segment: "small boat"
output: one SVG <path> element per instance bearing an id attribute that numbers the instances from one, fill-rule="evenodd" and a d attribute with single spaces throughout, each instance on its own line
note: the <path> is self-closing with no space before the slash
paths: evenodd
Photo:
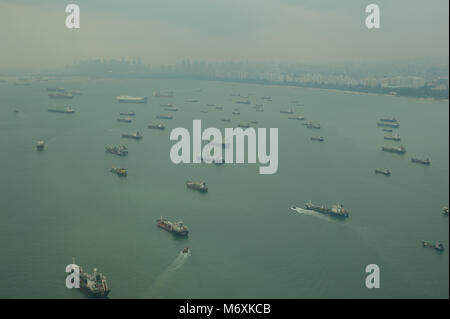
<path id="1" fill-rule="evenodd" d="M 189 254 L 190 253 L 190 249 L 187 247 L 185 247 L 182 251 L 183 254 Z"/>
<path id="2" fill-rule="evenodd" d="M 444 216 L 449 216 L 449 207 L 445 206 L 442 208 L 442 212 Z"/>
<path id="3" fill-rule="evenodd" d="M 127 176 L 127 170 L 124 168 L 118 168 L 112 167 L 110 171 L 111 172 L 117 174 L 118 176 L 125 177 Z"/>
<path id="4" fill-rule="evenodd" d="M 444 245 L 441 243 L 437 242 L 434 244 L 427 242 L 423 241 L 422 243 L 423 247 L 432 248 L 433 248 L 437 251 L 441 252 L 444 251 Z"/>
<path id="5" fill-rule="evenodd" d="M 39 140 L 37 143 L 36 148 L 39 151 L 43 151 L 45 146 L 44 142 L 43 140 Z"/>

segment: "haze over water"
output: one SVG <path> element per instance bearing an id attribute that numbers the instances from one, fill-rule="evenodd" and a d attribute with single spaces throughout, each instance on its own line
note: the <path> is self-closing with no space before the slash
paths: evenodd
<path id="1" fill-rule="evenodd" d="M 422 241 L 441 242 L 449 248 L 448 219 L 441 214 L 441 207 L 449 204 L 449 134 L 447 102 L 285 87 L 202 81 L 71 78 L 48 82 L 35 82 L 29 87 L 14 86 L 11 81 L 0 85 L 0 164 L 3 169 L 0 181 L 0 235 L 2 298 L 84 298 L 83 293 L 65 288 L 65 267 L 73 258 L 88 271 L 95 267 L 105 274 L 112 289 L 110 298 L 147 298 L 179 298 L 383 298 L 430 297 L 449 298 L 449 259 L 447 250 L 440 254 L 422 247 Z M 256 127 L 279 127 L 279 169 L 275 175 L 258 175 L 258 164 L 221 165 L 193 164 L 174 165 L 169 158 L 171 128 L 182 127 L 192 130 L 192 119 L 201 119 L 203 128 L 211 126 L 223 128 L 256 120 Z M 312 214 L 301 215 L 290 210 L 291 205 L 303 206 L 310 199 L 313 203 L 330 205 L 338 201 L 351 211 L 348 219 L 340 220 Z M 407 151 L 406 155 L 381 152 L 380 147 L 397 143 L 383 140 L 384 133 L 376 124 L 379 118 L 393 116 L 400 120 L 399 134 Z M 182 218 L 191 231 L 187 239 L 178 239 L 155 226 L 160 215 L 172 220 Z M 365 288 L 365 266 L 375 263 L 381 268 L 381 289 Z M 72 100 L 49 100 L 46 87 L 62 87 L 83 92 Z M 309 121 L 323 125 L 320 130 L 309 129 L 279 111 L 291 107 Z M 114 100 L 117 95 L 149 96 L 148 105 L 119 104 Z M 257 112 L 249 105 L 237 105 L 230 93 L 248 94 L 252 104 L 263 103 L 265 112 Z M 107 144 L 125 144 L 129 149 L 129 157 L 118 157 L 104 152 Z M 185 188 L 185 180 L 205 180 L 210 190 L 205 195 Z M 158 105 L 169 102 L 179 109 L 172 120 L 157 120 L 154 115 L 168 113 Z M 74 115 L 47 113 L 48 107 L 61 107 L 70 104 L 76 111 Z M 136 112 L 132 124 L 116 122 L 120 110 Z M 120 134 L 138 130 L 145 136 L 141 141 L 122 139 Z M 174 90 L 174 99 L 153 98 L 152 91 Z M 122 179 L 108 171 L 112 166 L 128 168 L 128 177 Z M 410 156 L 431 157 L 430 167 L 411 163 Z M 192 255 L 176 264 L 180 251 L 188 245 Z M 374 168 L 389 168 L 393 176 L 374 175 Z M 163 131 L 147 129 L 147 125 L 161 122 L 167 126 Z M 35 146 L 39 139 L 46 141 L 46 151 L 36 153 Z M 312 135 L 324 135 L 324 143 L 310 141 Z M 223 110 L 206 107 L 207 102 L 222 106 Z M 261 101 L 260 96 L 272 96 L 273 102 Z M 230 114 L 237 106 L 241 116 Z M 186 103 L 186 99 L 198 99 L 199 103 Z M 232 118 L 231 123 L 222 122 L 220 118 Z M 296 99 L 305 106 L 294 107 Z"/>

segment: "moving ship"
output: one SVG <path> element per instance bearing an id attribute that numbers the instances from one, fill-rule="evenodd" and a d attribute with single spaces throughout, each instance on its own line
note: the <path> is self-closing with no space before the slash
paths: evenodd
<path id="1" fill-rule="evenodd" d="M 124 168 L 118 168 L 112 167 L 110 170 L 110 172 L 117 174 L 118 176 L 125 177 L 127 176 L 127 170 Z"/>
<path id="2" fill-rule="evenodd" d="M 122 145 L 116 146 L 111 146 L 109 145 L 105 147 L 105 151 L 108 153 L 114 154 L 120 156 L 127 156 L 128 154 L 128 150 L 126 146 Z"/>
<path id="3" fill-rule="evenodd" d="M 147 97 L 143 97 L 125 96 L 119 96 L 115 99 L 120 103 L 142 103 L 146 104 L 147 102 Z"/>
<path id="4" fill-rule="evenodd" d="M 310 139 L 314 141 L 322 141 L 320 142 L 324 141 L 324 138 L 320 136 L 318 137 L 312 136 Z"/>
<path id="5" fill-rule="evenodd" d="M 384 136 L 384 139 L 387 140 L 400 141 L 400 138 L 398 134 L 393 135 L 395 136 Z"/>
<path id="6" fill-rule="evenodd" d="M 119 114 L 123 116 L 134 116 L 135 114 L 136 113 L 132 111 L 130 112 L 120 112 Z"/>
<path id="7" fill-rule="evenodd" d="M 182 251 L 183 254 L 190 254 L 190 249 L 187 247 L 185 247 Z"/>
<path id="8" fill-rule="evenodd" d="M 423 159 L 425 160 L 413 157 L 412 159 L 411 157 L 411 161 L 414 163 L 419 163 L 425 165 L 430 165 L 431 163 L 430 159 L 429 158 Z"/>
<path id="9" fill-rule="evenodd" d="M 437 251 L 441 252 L 444 251 L 444 245 L 441 243 L 437 242 L 434 244 L 424 241 L 422 243 L 423 247 L 433 248 Z"/>
<path id="10" fill-rule="evenodd" d="M 160 124 L 154 125 L 150 124 L 149 123 L 148 128 L 155 129 L 164 130 L 165 128 L 166 127 L 162 124 Z"/>
<path id="11" fill-rule="evenodd" d="M 39 140 L 37 143 L 36 148 L 39 151 L 43 151 L 45 147 L 45 144 L 43 140 Z"/>
<path id="12" fill-rule="evenodd" d="M 168 220 L 161 217 L 157 221 L 157 226 L 173 234 L 181 236 L 187 236 L 189 232 L 188 228 L 187 227 L 184 223 L 183 221 L 172 222 Z"/>
<path id="13" fill-rule="evenodd" d="M 161 119 L 173 119 L 173 116 L 171 115 L 157 115 L 156 118 Z"/>
<path id="14" fill-rule="evenodd" d="M 383 146 L 381 151 L 390 152 L 401 154 L 405 154 L 406 153 L 406 149 L 402 146 L 395 147 Z"/>
<path id="15" fill-rule="evenodd" d="M 69 106 L 64 109 L 53 109 L 55 108 L 48 109 L 48 112 L 60 113 L 73 114 L 75 111 Z"/>
<path id="16" fill-rule="evenodd" d="M 74 259 L 73 263 L 79 270 L 80 285 L 80 289 L 90 297 L 95 298 L 106 298 L 111 290 L 108 285 L 106 278 L 103 274 L 98 272 L 96 268 L 93 269 L 93 273 L 91 274 L 84 272 L 81 266 L 76 265 Z"/>
<path id="17" fill-rule="evenodd" d="M 388 127 L 397 128 L 401 125 L 398 123 L 393 123 L 383 122 L 379 122 L 377 125 L 380 127 Z"/>
<path id="18" fill-rule="evenodd" d="M 72 99 L 74 97 L 71 93 L 65 92 L 61 92 L 59 93 L 49 93 L 48 96 L 49 98 L 58 99 Z"/>
<path id="19" fill-rule="evenodd" d="M 119 122 L 123 122 L 130 123 L 132 122 L 132 119 L 128 117 L 129 118 L 117 118 L 118 123 Z"/>
<path id="20" fill-rule="evenodd" d="M 143 138 L 143 135 L 139 132 L 138 131 L 135 133 L 126 133 L 122 134 L 123 139 L 124 138 L 128 138 L 135 139 L 139 140 Z"/>
<path id="21" fill-rule="evenodd" d="M 348 211 L 344 209 L 343 205 L 339 204 L 339 203 L 334 205 L 330 208 L 327 207 L 322 205 L 322 206 L 315 205 L 311 203 L 311 201 L 305 204 L 306 209 L 315 211 L 319 213 L 326 214 L 337 217 L 348 217 L 349 215 Z"/>
<path id="22" fill-rule="evenodd" d="M 375 174 L 384 174 L 382 175 L 390 176 L 391 174 L 390 170 L 388 169 L 375 169 Z"/>
<path id="23" fill-rule="evenodd" d="M 208 187 L 207 187 L 205 182 L 199 182 L 191 181 L 187 181 L 186 184 L 187 188 L 188 188 L 200 191 L 201 192 L 206 192 L 208 191 Z"/>

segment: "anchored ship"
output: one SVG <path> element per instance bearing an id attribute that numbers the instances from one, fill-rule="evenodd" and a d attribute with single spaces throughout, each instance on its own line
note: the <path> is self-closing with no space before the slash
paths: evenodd
<path id="1" fill-rule="evenodd" d="M 396 120 L 393 116 L 392 118 L 381 118 L 380 121 L 383 122 L 396 123 L 398 122 L 397 119 Z"/>
<path id="2" fill-rule="evenodd" d="M 235 115 L 240 115 L 240 112 L 238 111 L 233 111 L 232 114 Z"/>
<path id="3" fill-rule="evenodd" d="M 387 140 L 400 141 L 400 138 L 398 134 L 393 135 L 395 136 L 384 136 L 384 139 Z"/>
<path id="4" fill-rule="evenodd" d="M 419 163 L 425 165 L 430 165 L 431 163 L 430 159 L 428 158 L 427 158 L 423 160 L 424 159 L 414 158 L 415 157 L 411 158 L 411 161 L 414 163 Z"/>
<path id="5" fill-rule="evenodd" d="M 75 264 L 75 260 L 74 258 L 73 263 L 79 270 L 80 285 L 80 289 L 90 297 L 97 298 L 106 298 L 111 290 L 108 285 L 106 278 L 103 274 L 98 272 L 96 268 L 93 269 L 93 273 L 91 274 L 83 271 L 82 267 Z"/>
<path id="6" fill-rule="evenodd" d="M 147 97 L 143 97 L 125 96 L 119 96 L 115 99 L 120 103 L 142 103 L 146 104 L 147 102 Z"/>
<path id="7" fill-rule="evenodd" d="M 303 116 L 297 115 L 299 116 L 289 116 L 288 119 L 300 120 L 304 120 L 305 118 Z"/>
<path id="8" fill-rule="evenodd" d="M 441 243 L 437 242 L 434 244 L 424 241 L 422 243 L 423 247 L 432 248 L 436 249 L 435 250 L 440 252 L 444 251 L 444 245 Z"/>
<path id="9" fill-rule="evenodd" d="M 189 99 L 185 101 L 188 102 L 195 103 L 199 101 L 196 99 Z"/>
<path id="10" fill-rule="evenodd" d="M 174 107 L 170 108 L 166 108 L 163 110 L 168 111 L 172 111 L 173 112 L 178 111 L 178 108 L 172 108 Z"/>
<path id="11" fill-rule="evenodd" d="M 165 103 L 167 104 L 160 104 L 161 107 L 173 107 L 173 104 L 169 103 Z"/>
<path id="12" fill-rule="evenodd" d="M 280 113 L 285 114 L 294 114 L 294 110 L 293 112 L 292 108 L 289 110 L 281 110 Z"/>
<path id="13" fill-rule="evenodd" d="M 393 132 L 393 130 L 391 129 L 383 129 L 383 131 L 388 132 Z"/>
<path id="14" fill-rule="evenodd" d="M 174 95 L 172 91 L 167 91 L 169 92 L 153 92 L 153 96 L 156 97 L 172 98 Z"/>
<path id="15" fill-rule="evenodd" d="M 60 93 L 52 93 L 48 94 L 49 99 L 50 98 L 57 99 L 72 99 L 73 97 L 74 96 L 70 93 L 66 92 L 62 92 Z"/>
<path id="16" fill-rule="evenodd" d="M 393 123 L 383 122 L 379 122 L 377 125 L 381 127 L 388 127 L 397 128 L 401 125 L 398 123 Z"/>
<path id="17" fill-rule="evenodd" d="M 128 154 L 128 150 L 126 146 L 122 145 L 116 146 L 111 146 L 109 145 L 105 147 L 107 153 L 109 153 L 121 156 L 127 156 Z"/>
<path id="18" fill-rule="evenodd" d="M 123 122 L 130 123 L 132 122 L 132 119 L 130 118 L 117 118 L 118 123 L 119 122 Z"/>
<path id="19" fill-rule="evenodd" d="M 391 174 L 390 170 L 388 169 L 375 169 L 375 174 L 384 174 L 382 175 L 390 176 Z"/>
<path id="20" fill-rule="evenodd" d="M 123 116 L 134 116 L 135 114 L 136 113 L 132 111 L 130 112 L 120 112 L 119 114 Z"/>
<path id="21" fill-rule="evenodd" d="M 135 133 L 126 133 L 122 134 L 123 139 L 124 138 L 128 138 L 135 139 L 139 140 L 143 138 L 143 135 L 139 132 L 138 131 Z"/>
<path id="22" fill-rule="evenodd" d="M 201 192 L 206 192 L 208 191 L 208 187 L 207 187 L 205 182 L 199 182 L 191 181 L 187 181 L 186 184 L 187 188 L 188 188 L 200 191 Z"/>
<path id="23" fill-rule="evenodd" d="M 246 105 L 251 104 L 250 100 L 245 100 L 247 101 L 236 101 L 235 104 L 245 104 Z"/>
<path id="24" fill-rule="evenodd" d="M 381 151 L 390 152 L 401 154 L 405 154 L 406 153 L 406 149 L 402 146 L 394 147 L 383 146 Z"/>
<path id="25" fill-rule="evenodd" d="M 157 226 L 167 231 L 176 235 L 183 236 L 187 236 L 189 232 L 188 228 L 187 227 L 184 223 L 183 221 L 172 222 L 168 220 L 161 217 L 157 221 Z"/>
<path id="26" fill-rule="evenodd" d="M 306 124 L 306 127 L 308 128 L 319 129 L 321 128 L 320 124 L 315 124 L 310 123 Z"/>
<path id="27" fill-rule="evenodd" d="M 338 203 L 334 205 L 330 208 L 322 205 L 322 206 L 315 205 L 311 203 L 311 201 L 305 204 L 306 209 L 315 211 L 319 213 L 326 214 L 337 217 L 346 217 L 350 216 L 348 211 L 344 209 L 343 205 Z"/>
<path id="28" fill-rule="evenodd" d="M 65 109 L 52 109 L 54 108 L 48 109 L 48 112 L 60 113 L 73 114 L 75 111 L 69 106 Z"/>
<path id="29" fill-rule="evenodd" d="M 216 106 L 215 109 L 221 110 L 222 108 L 223 110 L 223 106 Z"/>
<path id="30" fill-rule="evenodd" d="M 231 119 L 221 119 L 221 121 L 226 122 L 231 122 Z"/>
<path id="31" fill-rule="evenodd" d="M 39 140 L 37 143 L 36 148 L 39 151 L 43 151 L 45 147 L 44 141 L 43 140 Z"/>
<path id="32" fill-rule="evenodd" d="M 265 96 L 261 97 L 262 100 L 266 100 L 271 101 L 272 99 L 272 97 L 270 96 Z"/>
<path id="33" fill-rule="evenodd" d="M 238 127 L 245 128 L 249 128 L 250 126 L 250 124 L 238 124 Z"/>
<path id="34" fill-rule="evenodd" d="M 118 176 L 125 177 L 127 176 L 127 170 L 124 168 L 118 168 L 112 167 L 110 171 L 111 172 L 117 174 Z"/>
<path id="35" fill-rule="evenodd" d="M 324 138 L 320 136 L 321 137 L 314 137 L 314 136 L 310 138 L 311 140 L 316 141 L 322 141 L 320 142 L 324 141 Z"/>
<path id="36" fill-rule="evenodd" d="M 157 115 L 156 118 L 161 119 L 173 119 L 173 116 L 171 115 Z"/>
<path id="37" fill-rule="evenodd" d="M 62 93 L 66 91 L 65 90 L 64 88 L 47 88 L 46 90 L 50 92 L 58 92 Z"/>
<path id="38" fill-rule="evenodd" d="M 160 129 L 161 130 L 165 129 L 165 126 L 163 124 L 159 124 L 155 125 L 150 124 L 149 126 L 148 124 L 148 128 L 156 129 Z"/>

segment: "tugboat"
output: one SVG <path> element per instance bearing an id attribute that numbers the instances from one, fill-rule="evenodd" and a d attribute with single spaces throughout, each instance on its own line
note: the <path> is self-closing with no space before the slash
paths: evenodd
<path id="1" fill-rule="evenodd" d="M 395 136 L 384 136 L 384 139 L 387 140 L 400 141 L 400 138 L 398 134 L 393 135 Z"/>
<path id="2" fill-rule="evenodd" d="M 126 146 L 122 145 L 117 146 L 113 146 L 107 145 L 105 148 L 107 153 L 116 154 L 114 155 L 123 156 L 127 156 L 128 154 L 128 150 Z"/>
<path id="3" fill-rule="evenodd" d="M 311 201 L 305 204 L 306 209 L 315 211 L 319 213 L 325 214 L 336 217 L 342 217 L 346 218 L 350 215 L 348 211 L 344 209 L 343 205 L 339 204 L 339 203 L 334 205 L 330 208 L 327 207 L 322 205 L 322 206 L 315 205 L 311 203 Z"/>
<path id="4" fill-rule="evenodd" d="M 118 168 L 112 167 L 110 171 L 111 172 L 116 174 L 121 177 L 126 177 L 127 175 L 127 170 L 124 168 Z"/>
<path id="5" fill-rule="evenodd" d="M 135 139 L 139 140 L 143 138 L 143 135 L 137 131 L 136 133 L 126 133 L 122 134 L 123 139 L 124 138 L 128 138 Z"/>
<path id="6" fill-rule="evenodd" d="M 390 170 L 388 169 L 380 170 L 382 169 L 375 169 L 375 174 L 382 174 L 388 176 L 392 175 L 391 174 Z"/>
<path id="7" fill-rule="evenodd" d="M 175 235 L 183 236 L 187 236 L 189 232 L 188 228 L 187 227 L 184 223 L 183 221 L 172 222 L 168 220 L 161 217 L 157 221 L 157 226 Z"/>
<path id="8" fill-rule="evenodd" d="M 312 136 L 310 139 L 314 141 L 320 141 L 320 142 L 324 141 L 324 138 L 321 136 L 318 137 Z"/>
<path id="9" fill-rule="evenodd" d="M 37 151 L 43 151 L 45 147 L 44 141 L 43 140 L 39 140 L 37 143 L 36 147 Z"/>
<path id="10" fill-rule="evenodd" d="M 185 247 L 182 251 L 183 254 L 189 254 L 190 253 L 190 249 L 187 247 Z"/>
<path id="11" fill-rule="evenodd" d="M 419 163 L 425 165 L 430 165 L 431 163 L 430 159 L 428 158 L 425 159 L 425 160 L 417 158 L 414 158 L 414 157 L 410 160 L 414 163 Z"/>
<path id="12" fill-rule="evenodd" d="M 444 250 L 444 245 L 441 243 L 437 242 L 434 244 L 427 242 L 423 241 L 422 243 L 423 247 L 433 248 L 437 251 L 439 252 L 443 252 Z"/>
<path id="13" fill-rule="evenodd" d="M 154 125 L 150 124 L 149 126 L 148 124 L 148 128 L 163 130 L 165 129 L 165 126 L 161 124 Z"/>
<path id="14" fill-rule="evenodd" d="M 106 298 L 111 290 L 108 285 L 106 278 L 103 274 L 98 272 L 96 268 L 93 269 L 93 273 L 91 274 L 83 271 L 82 267 L 75 264 L 75 260 L 73 260 L 73 264 L 79 269 L 80 285 L 80 289 L 90 297 L 93 298 Z"/>
<path id="15" fill-rule="evenodd" d="M 381 151 L 390 152 L 401 154 L 405 154 L 406 153 L 406 149 L 402 146 L 394 147 L 383 146 Z"/>
<path id="16" fill-rule="evenodd" d="M 197 190 L 204 193 L 208 191 L 208 187 L 207 187 L 205 182 L 199 182 L 191 181 L 187 181 L 186 184 L 187 188 L 188 188 L 192 189 Z"/>

